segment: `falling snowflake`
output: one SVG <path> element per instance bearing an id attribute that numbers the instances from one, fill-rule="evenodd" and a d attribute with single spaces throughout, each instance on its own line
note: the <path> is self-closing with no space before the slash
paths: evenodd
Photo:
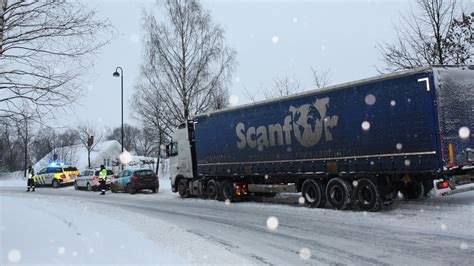
<path id="1" fill-rule="evenodd" d="M 259 152 L 263 151 L 263 146 L 258 146 L 257 150 L 258 148 L 258 151 L 261 151 Z"/>
<path id="2" fill-rule="evenodd" d="M 396 101 L 394 100 L 393 100 L 390 102 L 391 106 L 395 106 L 396 105 Z"/>
<path id="3" fill-rule="evenodd" d="M 411 162 L 410 160 L 406 159 L 404 162 L 405 166 L 410 166 Z"/>
<path id="4" fill-rule="evenodd" d="M 352 183 L 354 187 L 357 187 L 358 183 L 357 179 L 356 181 L 355 179 Z"/>
<path id="5" fill-rule="evenodd" d="M 443 223 L 440 225 L 440 226 L 443 231 L 447 230 L 447 225 Z"/>
<path id="6" fill-rule="evenodd" d="M 367 121 L 363 121 L 365 122 L 362 122 L 361 126 L 363 130 L 367 131 L 369 130 L 371 126 L 369 122 Z"/>
<path id="7" fill-rule="evenodd" d="M 230 205 L 231 203 L 232 202 L 228 199 L 225 200 L 225 205 Z"/>
<path id="8" fill-rule="evenodd" d="M 266 223 L 267 227 L 272 230 L 276 230 L 278 226 L 279 223 L 277 218 L 273 216 L 271 216 L 267 219 Z"/>
<path id="9" fill-rule="evenodd" d="M 239 101 L 239 97 L 236 95 L 230 95 L 229 100 L 229 102 L 231 106 L 235 106 L 237 105 Z"/>
<path id="10" fill-rule="evenodd" d="M 468 139 L 470 135 L 470 131 L 468 127 L 461 127 L 458 132 L 461 139 Z"/>
<path id="11" fill-rule="evenodd" d="M 463 250 L 467 250 L 469 246 L 468 245 L 468 244 L 463 242 L 463 243 L 460 244 L 460 248 Z"/>
<path id="12" fill-rule="evenodd" d="M 302 248 L 299 252 L 299 254 L 300 258 L 304 260 L 308 260 L 310 259 L 312 254 L 311 253 L 310 249 L 306 248 Z"/>
<path id="13" fill-rule="evenodd" d="M 372 161 L 371 160 L 370 165 L 374 165 L 375 163 L 376 162 Z"/>
<path id="14" fill-rule="evenodd" d="M 241 81 L 240 77 L 236 77 L 235 80 L 235 82 L 239 83 Z"/>
<path id="15" fill-rule="evenodd" d="M 287 147 L 286 150 L 287 152 L 291 152 L 292 150 L 292 148 L 291 147 Z"/>
<path id="16" fill-rule="evenodd" d="M 320 49 L 321 47 L 321 51 L 325 51 L 327 49 L 325 45 L 321 45 Z"/>
<path id="17" fill-rule="evenodd" d="M 13 263 L 17 263 L 20 262 L 21 258 L 21 253 L 20 251 L 16 249 L 13 249 L 8 252 L 8 258 L 9 262 Z"/>
<path id="18" fill-rule="evenodd" d="M 66 249 L 64 248 L 66 247 L 59 247 L 57 251 L 59 255 L 63 255 L 64 254 Z"/>
<path id="19" fill-rule="evenodd" d="M 95 250 L 92 248 L 90 248 L 89 251 L 90 254 L 94 253 Z"/>
<path id="20" fill-rule="evenodd" d="M 297 23 L 298 22 L 298 18 L 294 17 L 293 17 L 292 21 L 294 22 L 292 23 Z"/>
<path id="21" fill-rule="evenodd" d="M 304 197 L 299 197 L 298 200 L 299 204 L 304 204 L 305 202 L 305 201 Z"/>
<path id="22" fill-rule="evenodd" d="M 276 44 L 279 43 L 279 36 L 275 36 L 277 35 L 273 36 L 271 40 L 272 42 L 272 43 Z"/>
<path id="23" fill-rule="evenodd" d="M 88 91 L 92 91 L 94 87 L 92 85 L 88 85 L 87 88 Z"/>
<path id="24" fill-rule="evenodd" d="M 76 252 L 75 250 L 72 254 L 72 256 L 76 257 L 78 254 L 77 250 Z"/>
<path id="25" fill-rule="evenodd" d="M 397 143 L 396 145 L 396 149 L 398 150 L 402 150 L 403 146 L 401 143 Z"/>
<path id="26" fill-rule="evenodd" d="M 121 164 L 126 165 L 131 162 L 132 158 L 132 156 L 128 151 L 124 151 L 124 152 L 120 154 L 119 159 L 121 163 Z"/>
<path id="27" fill-rule="evenodd" d="M 123 243 L 120 247 L 121 249 L 125 249 L 125 245 Z"/>
<path id="28" fill-rule="evenodd" d="M 372 94 L 367 94 L 369 95 L 366 95 L 365 99 L 365 103 L 368 105 L 374 105 L 376 101 L 376 97 Z"/>
<path id="29" fill-rule="evenodd" d="M 267 174 L 263 177 L 266 179 L 270 178 L 269 177 L 269 175 Z"/>

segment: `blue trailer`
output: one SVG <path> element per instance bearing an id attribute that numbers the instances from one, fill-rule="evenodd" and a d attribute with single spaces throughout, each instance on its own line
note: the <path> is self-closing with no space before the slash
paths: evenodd
<path id="1" fill-rule="evenodd" d="M 444 194 L 455 193 L 456 187 L 474 182 L 473 172 L 474 160 L 474 134 L 470 130 L 474 129 L 474 70 L 467 67 L 429 67 L 404 71 L 261 102 L 215 111 L 200 115 L 178 127 L 168 148 L 171 159 L 172 190 L 184 197 L 195 195 L 218 199 L 233 200 L 247 196 L 251 193 L 302 192 L 306 205 L 313 207 L 324 207 L 327 201 L 332 208 L 345 209 L 355 206 L 364 210 L 377 210 L 385 203 L 389 203 L 394 195 L 400 191 L 407 198 L 420 198 L 429 192 L 433 186 L 433 180 L 442 179 L 437 185 L 439 189 L 448 189 Z"/>

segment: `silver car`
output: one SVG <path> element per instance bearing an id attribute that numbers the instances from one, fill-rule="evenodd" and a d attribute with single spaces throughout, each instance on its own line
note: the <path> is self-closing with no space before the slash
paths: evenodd
<path id="1" fill-rule="evenodd" d="M 83 171 L 78 175 L 74 184 L 75 189 L 77 190 L 85 188 L 89 191 L 94 191 L 98 190 L 100 184 L 99 183 L 99 176 L 100 168 L 93 168 L 91 169 L 87 169 Z M 106 189 L 109 189 L 111 180 L 115 179 L 116 177 L 113 171 L 107 168 Z"/>

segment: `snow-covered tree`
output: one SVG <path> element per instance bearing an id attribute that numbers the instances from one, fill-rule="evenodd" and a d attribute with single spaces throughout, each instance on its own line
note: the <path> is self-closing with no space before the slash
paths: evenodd
<path id="1" fill-rule="evenodd" d="M 461 8 L 460 2 L 453 0 L 416 0 L 417 9 L 401 15 L 401 22 L 395 29 L 397 34 L 397 38 L 394 43 L 379 45 L 379 49 L 382 55 L 382 60 L 386 66 L 380 71 L 393 71 L 431 65 L 444 65 L 446 64 L 457 65 L 467 64 L 472 57 L 474 41 L 473 36 L 473 22 L 471 16 L 459 11 Z"/>
<path id="2" fill-rule="evenodd" d="M 0 11 L 0 117 L 14 117 L 22 114 L 25 106 L 32 109 L 33 113 L 50 114 L 52 109 L 72 103 L 81 95 L 82 88 L 79 79 L 91 67 L 93 53 L 109 41 L 112 36 L 111 27 L 108 20 L 99 18 L 96 12 L 76 1 L 36 1 L 2 0 Z"/>
<path id="3" fill-rule="evenodd" d="M 198 0 L 169 0 L 159 5 L 162 16 L 158 16 L 151 12 L 144 14 L 144 25 L 146 33 L 144 58 L 141 70 L 141 79 L 136 87 L 135 99 L 139 103 L 137 112 L 139 116 L 165 134 L 182 122 L 196 114 L 215 108 L 221 107 L 226 102 L 227 86 L 232 71 L 235 64 L 235 51 L 225 45 L 224 29 L 220 26 L 214 23 L 209 12 L 204 10 Z"/>

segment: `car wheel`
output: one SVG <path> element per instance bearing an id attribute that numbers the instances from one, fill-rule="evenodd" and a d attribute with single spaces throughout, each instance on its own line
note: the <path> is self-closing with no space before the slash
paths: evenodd
<path id="1" fill-rule="evenodd" d="M 54 188 L 59 188 L 60 184 L 59 183 L 55 178 L 52 182 L 53 189 Z"/>
<path id="2" fill-rule="evenodd" d="M 303 182 L 302 189 L 301 188 L 302 195 L 305 201 L 305 205 L 312 208 L 320 208 L 325 206 L 326 202 L 326 198 L 325 194 L 324 185 L 319 182 L 316 181 L 311 179 L 309 179 Z"/>
<path id="3" fill-rule="evenodd" d="M 79 187 L 76 180 L 74 183 L 74 186 L 75 190 L 79 190 Z"/>
<path id="4" fill-rule="evenodd" d="M 156 187 L 157 188 L 153 188 L 151 189 L 153 193 L 157 193 L 158 192 L 158 188 Z"/>
<path id="5" fill-rule="evenodd" d="M 87 183 L 87 191 L 92 191 L 92 185 L 91 187 L 90 183 Z"/>

